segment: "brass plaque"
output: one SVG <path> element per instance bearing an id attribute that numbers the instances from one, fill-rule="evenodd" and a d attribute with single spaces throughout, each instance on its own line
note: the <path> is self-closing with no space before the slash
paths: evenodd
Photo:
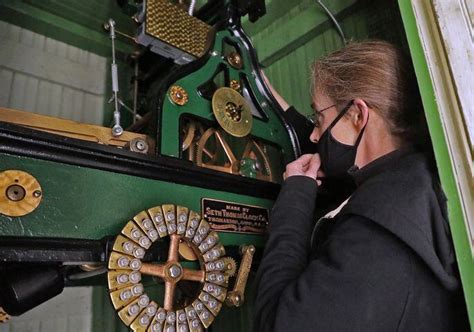
<path id="1" fill-rule="evenodd" d="M 268 224 L 269 216 L 268 211 L 266 208 L 216 200 L 206 198 L 202 198 L 202 213 L 211 226 L 211 228 L 218 231 L 244 233 L 263 234 Z"/>

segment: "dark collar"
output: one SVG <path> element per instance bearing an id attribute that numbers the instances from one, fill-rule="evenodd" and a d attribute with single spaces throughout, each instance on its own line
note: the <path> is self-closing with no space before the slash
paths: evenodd
<path id="1" fill-rule="evenodd" d="M 407 154 L 414 152 L 413 148 L 404 147 L 391 152 L 385 155 L 374 160 L 365 166 L 361 168 L 355 165 L 348 170 L 348 174 L 352 177 L 357 186 L 359 186 L 368 179 L 374 176 L 383 172 L 388 168 L 392 166 L 399 159 Z"/>

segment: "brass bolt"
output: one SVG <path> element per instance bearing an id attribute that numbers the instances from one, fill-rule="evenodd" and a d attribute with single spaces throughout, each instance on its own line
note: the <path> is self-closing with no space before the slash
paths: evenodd
<path id="1" fill-rule="evenodd" d="M 229 64 L 233 67 L 237 69 L 241 69 L 243 66 L 241 56 L 236 52 L 232 52 L 227 56 L 227 60 Z"/>

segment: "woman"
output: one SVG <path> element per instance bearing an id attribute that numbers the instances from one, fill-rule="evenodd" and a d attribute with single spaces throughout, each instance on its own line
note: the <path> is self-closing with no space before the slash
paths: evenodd
<path id="1" fill-rule="evenodd" d="M 446 200 L 425 156 L 414 148 L 419 139 L 418 114 L 412 104 L 410 74 L 398 50 L 386 42 L 374 41 L 351 44 L 317 61 L 313 68 L 313 89 L 314 127 L 309 139 L 318 145 L 319 154 L 306 154 L 287 165 L 282 189 L 271 215 L 268 239 L 257 277 L 255 331 L 368 331 L 413 330 L 446 331 L 466 329 L 465 308 L 447 221 Z M 341 205 L 314 224 L 313 216 L 320 177 L 327 176 L 337 178 L 349 174 L 358 187 Z"/>

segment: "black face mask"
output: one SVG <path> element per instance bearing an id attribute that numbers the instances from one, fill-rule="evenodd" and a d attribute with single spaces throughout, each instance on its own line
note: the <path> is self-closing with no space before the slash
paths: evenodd
<path id="1" fill-rule="evenodd" d="M 354 145 L 350 145 L 344 144 L 336 140 L 331 134 L 331 130 L 349 109 L 352 104 L 352 100 L 338 115 L 321 136 L 318 142 L 318 150 L 321 160 L 321 168 L 327 177 L 342 177 L 347 175 L 347 171 L 354 165 L 358 146 L 361 140 L 366 124 L 362 129 Z"/>

